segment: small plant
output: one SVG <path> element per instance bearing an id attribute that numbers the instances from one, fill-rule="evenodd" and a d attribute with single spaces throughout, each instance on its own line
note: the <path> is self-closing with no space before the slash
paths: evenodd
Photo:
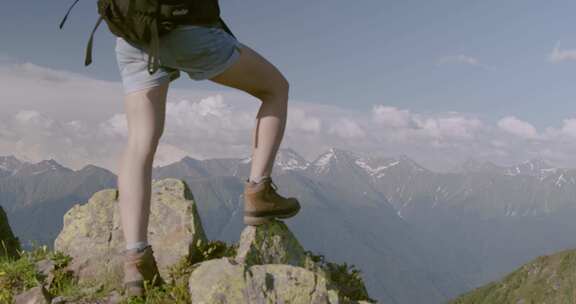
<path id="1" fill-rule="evenodd" d="M 237 252 L 238 246 L 237 244 L 227 244 L 226 242 L 218 240 L 213 240 L 206 243 L 202 243 L 200 247 L 200 252 L 202 256 L 201 261 L 209 260 L 212 259 L 216 259 L 224 257 L 231 257 L 235 256 Z"/>
<path id="2" fill-rule="evenodd" d="M 19 250 L 21 250 L 20 246 L 20 242 L 18 237 L 12 237 L 14 238 L 0 240 L 0 244 L 1 250 L 4 256 L 13 257 L 17 257 Z"/>
<path id="3" fill-rule="evenodd" d="M 54 262 L 54 268 L 53 272 L 54 278 L 50 287 L 48 291 L 52 294 L 57 295 L 68 295 L 72 294 L 77 291 L 77 283 L 74 278 L 71 272 L 65 270 L 65 268 L 69 263 L 72 259 L 72 257 L 60 251 L 51 251 L 47 257 Z"/>
<path id="4" fill-rule="evenodd" d="M 46 246 L 36 246 L 30 251 L 26 251 L 18 249 L 17 248 L 18 258 L 14 258 L 9 256 L 0 256 L 0 303 L 11 303 L 13 295 L 17 294 L 30 288 L 37 286 L 41 283 L 41 279 L 40 275 L 37 271 L 35 263 L 46 256 L 48 251 Z"/>
<path id="5" fill-rule="evenodd" d="M 339 264 L 326 261 L 324 255 L 314 253 L 310 251 L 306 251 L 312 260 L 327 272 L 329 281 L 334 284 L 340 295 L 343 297 L 345 301 L 357 301 L 364 300 L 372 303 L 376 303 L 376 300 L 370 298 L 366 289 L 361 275 L 361 271 L 353 265 L 349 265 L 346 263 Z"/>

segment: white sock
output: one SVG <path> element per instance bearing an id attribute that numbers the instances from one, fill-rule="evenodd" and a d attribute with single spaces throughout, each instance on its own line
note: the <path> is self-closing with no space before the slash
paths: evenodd
<path id="1" fill-rule="evenodd" d="M 250 178 L 250 182 L 251 181 L 254 183 L 258 183 L 262 181 L 262 179 L 266 178 L 264 177 L 269 177 L 267 176 L 258 176 L 260 177 L 256 177 L 256 179 Z"/>
<path id="2" fill-rule="evenodd" d="M 137 248 L 138 250 L 139 251 L 148 245 L 148 242 L 146 241 L 140 241 L 138 242 L 128 244 L 127 242 L 126 246 L 126 250 L 134 249 Z"/>

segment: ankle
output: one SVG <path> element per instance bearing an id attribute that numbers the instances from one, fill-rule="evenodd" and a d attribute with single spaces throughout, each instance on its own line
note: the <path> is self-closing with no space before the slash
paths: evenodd
<path id="1" fill-rule="evenodd" d="M 249 182 L 251 182 L 255 184 L 259 184 L 260 183 L 266 178 L 270 178 L 270 176 L 266 175 L 262 175 L 264 176 L 257 176 L 251 177 L 249 178 Z"/>
<path id="2" fill-rule="evenodd" d="M 126 251 L 134 251 L 139 252 L 141 251 L 149 245 L 146 239 L 145 241 L 140 241 L 132 243 L 126 243 L 126 248 L 125 246 Z"/>

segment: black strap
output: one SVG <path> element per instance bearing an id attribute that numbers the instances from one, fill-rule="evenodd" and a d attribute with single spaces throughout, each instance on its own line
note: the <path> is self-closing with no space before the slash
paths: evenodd
<path id="1" fill-rule="evenodd" d="M 75 0 L 74 2 L 69 8 L 67 12 L 63 18 L 59 26 L 59 27 L 61 30 L 68 17 L 72 9 L 77 3 L 80 0 Z"/>
<path id="2" fill-rule="evenodd" d="M 104 17 L 100 16 L 97 21 L 91 33 L 86 50 L 85 61 L 85 66 L 87 66 L 91 64 L 92 62 L 92 57 L 93 41 L 94 35 L 97 29 L 101 22 L 102 22 L 103 18 Z"/>
<path id="3" fill-rule="evenodd" d="M 235 36 L 227 25 L 221 17 L 219 15 L 219 20 L 222 25 L 223 29 L 231 35 L 236 38 Z"/>
<path id="4" fill-rule="evenodd" d="M 151 25 L 151 40 L 148 61 L 148 67 L 147 67 L 149 74 L 155 73 L 159 68 L 159 41 L 158 26 L 158 22 L 155 18 Z"/>
<path id="5" fill-rule="evenodd" d="M 126 16 L 126 20 L 131 20 L 132 16 L 133 18 L 134 10 L 134 4 L 135 0 L 130 0 L 128 4 L 128 6 Z"/>
<path id="6" fill-rule="evenodd" d="M 147 68 L 150 75 L 154 73 L 159 69 L 160 61 L 159 63 L 160 49 L 159 26 L 160 12 L 161 14 L 160 0 L 157 3 L 156 12 L 155 10 L 156 15 L 151 24 L 151 37 L 149 55 L 148 60 L 148 64 Z"/>

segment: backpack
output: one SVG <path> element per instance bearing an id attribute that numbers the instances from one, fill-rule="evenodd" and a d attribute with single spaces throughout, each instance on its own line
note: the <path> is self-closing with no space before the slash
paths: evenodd
<path id="1" fill-rule="evenodd" d="M 151 75 L 159 69 L 159 53 L 160 37 L 179 25 L 188 24 L 211 26 L 220 26 L 231 35 L 235 36 L 220 16 L 218 0 L 98 0 L 97 5 L 99 17 L 92 31 L 86 48 L 85 61 L 85 66 L 92 64 L 92 57 L 93 37 L 102 20 L 106 22 L 110 31 L 115 35 L 137 45 L 145 46 L 149 48 L 148 71 Z M 79 0 L 75 0 L 63 18 L 60 25 L 61 30 L 72 9 Z"/>

